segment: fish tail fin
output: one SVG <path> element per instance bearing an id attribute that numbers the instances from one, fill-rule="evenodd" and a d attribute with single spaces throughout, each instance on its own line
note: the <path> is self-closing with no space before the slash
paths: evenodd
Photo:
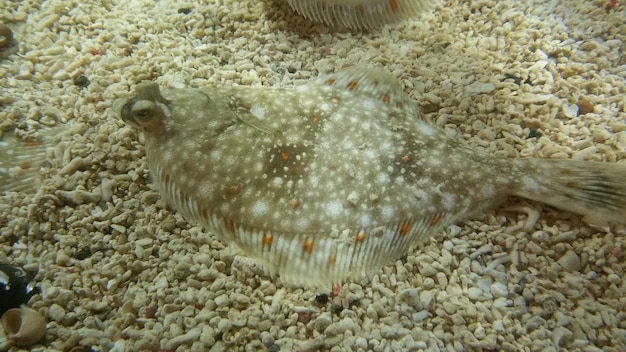
<path id="1" fill-rule="evenodd" d="M 41 179 L 41 168 L 47 160 L 47 149 L 56 138 L 61 127 L 41 127 L 41 132 L 33 137 L 25 139 L 17 136 L 14 132 L 6 132 L 0 135 L 0 194 L 7 192 L 35 193 L 40 185 Z"/>
<path id="2" fill-rule="evenodd" d="M 626 163 L 613 163 L 561 160 L 529 159 L 528 164 L 533 170 L 534 177 L 522 177 L 519 188 L 514 195 L 548 204 L 557 208 L 579 214 L 584 215 L 587 221 L 595 225 L 612 225 L 619 224 L 626 225 Z"/>

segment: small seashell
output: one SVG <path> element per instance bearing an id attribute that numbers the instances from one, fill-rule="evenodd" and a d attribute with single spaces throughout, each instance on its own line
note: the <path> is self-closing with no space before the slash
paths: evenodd
<path id="1" fill-rule="evenodd" d="M 0 319 L 1 324 L 8 341 L 12 341 L 15 346 L 22 347 L 33 345 L 45 335 L 46 331 L 46 322 L 44 317 L 38 312 L 30 308 L 24 307 L 9 309 Z"/>

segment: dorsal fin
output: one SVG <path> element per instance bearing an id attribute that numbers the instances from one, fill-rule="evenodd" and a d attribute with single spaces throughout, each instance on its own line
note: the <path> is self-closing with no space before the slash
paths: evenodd
<path id="1" fill-rule="evenodd" d="M 396 22 L 416 15 L 422 12 L 432 9 L 438 0 L 288 0 L 289 3 L 295 11 L 307 18 L 318 22 L 322 22 L 328 25 L 338 25 L 349 28 L 355 28 L 359 29 L 380 27 L 386 24 Z"/>
<path id="2" fill-rule="evenodd" d="M 339 89 L 345 89 L 355 93 L 364 95 L 391 105 L 399 109 L 405 110 L 408 114 L 421 117 L 420 109 L 416 101 L 409 96 L 403 89 L 399 81 L 388 72 L 378 68 L 361 65 L 357 65 L 328 75 L 322 75 L 315 80 L 317 84 L 329 85 Z"/>

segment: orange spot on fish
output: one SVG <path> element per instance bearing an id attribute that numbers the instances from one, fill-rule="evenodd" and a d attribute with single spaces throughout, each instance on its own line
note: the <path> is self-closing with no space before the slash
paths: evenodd
<path id="1" fill-rule="evenodd" d="M 300 203 L 301 202 L 297 199 L 295 198 L 288 200 L 288 205 L 292 208 L 294 209 L 298 207 L 299 207 Z"/>
<path id="2" fill-rule="evenodd" d="M 399 233 L 402 236 L 404 236 L 410 231 L 411 227 L 410 223 L 406 222 L 401 225 L 401 227 Z"/>
<path id="3" fill-rule="evenodd" d="M 233 221 L 229 219 L 225 219 L 224 221 L 224 225 L 227 231 L 230 232 L 234 232 L 235 226 L 235 225 Z"/>
<path id="4" fill-rule="evenodd" d="M 441 215 L 439 214 L 437 214 L 431 221 L 430 223 L 432 227 L 433 226 L 437 224 L 438 224 L 441 219 Z"/>
<path id="5" fill-rule="evenodd" d="M 262 243 L 264 246 L 268 246 L 272 244 L 273 240 L 273 236 L 271 232 L 268 232 L 268 233 L 264 235 L 262 239 Z"/>
<path id="6" fill-rule="evenodd" d="M 328 263 L 330 267 L 331 266 L 335 264 L 336 262 L 336 256 L 332 255 L 330 255 L 328 259 Z"/>
<path id="7" fill-rule="evenodd" d="M 238 192 L 239 188 L 240 187 L 236 185 L 232 185 L 227 188 L 227 192 L 230 194 L 236 194 Z"/>
<path id="8" fill-rule="evenodd" d="M 308 239 L 304 241 L 303 245 L 303 249 L 309 254 L 311 254 L 313 250 L 314 245 L 314 241 L 310 239 Z"/>
<path id="9" fill-rule="evenodd" d="M 292 167 L 290 171 L 291 171 L 291 175 L 295 175 L 294 176 L 299 174 L 299 170 L 298 167 L 294 167 L 296 166 Z"/>
<path id="10" fill-rule="evenodd" d="M 356 236 L 355 239 L 356 243 L 362 242 L 366 237 L 366 233 L 364 231 L 360 231 Z"/>
<path id="11" fill-rule="evenodd" d="M 319 117 L 319 116 L 314 114 L 309 116 L 309 120 L 314 123 L 318 121 Z"/>
<path id="12" fill-rule="evenodd" d="M 384 95 L 383 96 L 383 102 L 385 103 L 389 103 L 390 101 L 390 96 L 386 94 Z"/>
<path id="13" fill-rule="evenodd" d="M 32 167 L 32 163 L 30 161 L 27 161 L 20 163 L 19 166 L 21 169 L 27 169 Z"/>
<path id="14" fill-rule="evenodd" d="M 281 158 L 284 162 L 285 161 L 289 159 L 289 154 L 286 152 L 281 152 Z"/>
<path id="15" fill-rule="evenodd" d="M 357 82 L 353 81 L 349 83 L 347 87 L 350 90 L 355 90 L 357 88 L 358 84 Z"/>
<path id="16" fill-rule="evenodd" d="M 201 215 L 203 219 L 208 220 L 209 216 L 209 212 L 207 208 L 201 208 Z"/>
<path id="17" fill-rule="evenodd" d="M 397 0 L 389 0 L 388 4 L 389 4 L 390 9 L 394 12 L 396 12 L 400 9 L 399 8 Z"/>
<path id="18" fill-rule="evenodd" d="M 397 102 L 396 104 L 397 108 L 398 108 L 402 109 L 403 107 L 403 103 L 401 102 Z"/>
<path id="19" fill-rule="evenodd" d="M 329 85 L 333 85 L 335 82 L 335 80 L 333 79 L 329 79 L 325 81 L 325 84 Z"/>

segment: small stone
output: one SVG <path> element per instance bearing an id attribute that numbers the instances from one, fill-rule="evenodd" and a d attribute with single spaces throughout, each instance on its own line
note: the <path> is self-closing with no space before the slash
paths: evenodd
<path id="1" fill-rule="evenodd" d="M 204 346 L 213 346 L 215 343 L 215 333 L 214 329 L 210 326 L 209 325 L 205 325 L 202 329 L 202 331 L 199 338 L 199 341 L 203 343 Z"/>
<path id="2" fill-rule="evenodd" d="M 330 325 L 324 330 L 324 334 L 327 335 L 332 336 L 342 334 L 346 331 L 349 330 L 353 329 L 355 324 L 353 320 L 350 318 L 345 318 L 340 321 L 336 323 L 334 323 Z"/>
<path id="3" fill-rule="evenodd" d="M 508 296 L 508 289 L 506 285 L 502 283 L 498 282 L 496 282 L 491 285 L 490 290 L 493 296 L 496 297 L 504 297 Z"/>
<path id="4" fill-rule="evenodd" d="M 321 305 L 323 305 L 327 304 L 329 299 L 327 294 L 318 294 L 315 298 L 315 302 Z"/>
<path id="5" fill-rule="evenodd" d="M 161 276 L 157 278 L 153 285 L 155 289 L 162 289 L 170 287 L 166 277 L 165 276 Z"/>
<path id="6" fill-rule="evenodd" d="M 21 79 L 29 79 L 32 77 L 33 69 L 34 71 L 34 66 L 32 62 L 28 61 L 26 61 L 19 67 L 18 72 L 16 76 L 16 78 Z"/>
<path id="7" fill-rule="evenodd" d="M 230 320 L 228 319 L 222 319 L 218 322 L 217 329 L 222 334 L 227 332 L 232 328 L 232 324 Z"/>
<path id="8" fill-rule="evenodd" d="M 474 332 L 474 335 L 477 339 L 482 340 L 486 337 L 486 332 L 483 326 L 479 323 Z"/>
<path id="9" fill-rule="evenodd" d="M 558 261 L 558 262 L 564 270 L 571 272 L 578 272 L 581 268 L 581 262 L 580 258 L 576 252 L 570 250 L 565 253 Z"/>
<path id="10" fill-rule="evenodd" d="M 74 86 L 75 85 L 81 88 L 84 88 L 90 85 L 90 80 L 84 75 L 80 75 L 73 79 Z"/>
<path id="11" fill-rule="evenodd" d="M 48 315 L 50 318 L 58 323 L 62 323 L 61 322 L 64 318 L 66 314 L 66 312 L 64 308 L 58 304 L 54 303 L 49 307 L 48 311 Z"/>
<path id="12" fill-rule="evenodd" d="M 573 321 L 573 319 L 572 317 L 567 315 L 560 311 L 556 311 L 554 314 L 554 317 L 558 326 L 563 326 L 567 325 Z"/>
<path id="13" fill-rule="evenodd" d="M 397 296 L 398 301 L 405 303 L 417 310 L 422 310 L 424 307 L 420 298 L 419 294 L 419 290 L 415 288 L 408 288 L 400 291 Z"/>
<path id="14" fill-rule="evenodd" d="M 236 293 L 231 295 L 232 301 L 237 304 L 241 306 L 245 306 L 249 304 L 250 304 L 250 299 L 248 296 L 238 293 Z"/>
<path id="15" fill-rule="evenodd" d="M 483 291 L 480 288 L 476 287 L 470 287 L 468 290 L 468 296 L 470 299 L 471 300 L 477 300 L 483 295 Z"/>
<path id="16" fill-rule="evenodd" d="M 314 326 L 315 330 L 319 332 L 325 331 L 331 324 L 332 320 L 329 313 L 324 313 L 319 316 L 315 319 Z"/>
<path id="17" fill-rule="evenodd" d="M 169 343 L 172 349 L 176 349 L 178 347 L 182 345 L 190 345 L 199 338 L 201 334 L 201 330 L 198 328 L 193 328 L 186 333 L 181 335 L 176 336 L 170 339 Z"/>
<path id="18" fill-rule="evenodd" d="M 72 260 L 63 250 L 59 250 L 61 251 L 57 252 L 56 259 L 56 264 L 60 266 L 66 266 L 71 265 L 72 261 Z"/>
<path id="19" fill-rule="evenodd" d="M 74 258 L 78 260 L 83 260 L 87 258 L 91 255 L 91 251 L 90 248 L 81 248 L 75 253 Z"/>
<path id="20" fill-rule="evenodd" d="M 116 183 L 115 179 L 111 179 L 103 178 L 101 182 L 101 199 L 106 202 L 111 201 Z"/>
<path id="21" fill-rule="evenodd" d="M 573 336 L 573 332 L 570 330 L 564 327 L 559 327 L 555 328 L 552 333 L 552 341 L 554 346 L 559 347 L 563 344 L 565 344 L 562 342 L 570 340 Z"/>
<path id="22" fill-rule="evenodd" d="M 578 116 L 578 112 L 579 108 L 576 104 L 564 104 L 563 107 L 563 111 L 566 117 L 573 118 L 577 116 Z"/>
<path id="23" fill-rule="evenodd" d="M 259 336 L 261 341 L 265 346 L 269 347 L 273 345 L 275 340 L 274 339 L 274 338 L 270 333 L 266 331 L 262 331 Z"/>
<path id="24" fill-rule="evenodd" d="M 230 300 L 228 296 L 229 295 L 223 294 L 214 299 L 214 301 L 218 308 L 219 307 L 224 307 L 229 305 L 230 304 Z"/>
<path id="25" fill-rule="evenodd" d="M 496 88 L 494 84 L 492 83 L 479 82 L 475 82 L 465 87 L 465 91 L 468 93 L 472 93 L 476 94 L 483 93 L 488 93 L 492 92 Z"/>
<path id="26" fill-rule="evenodd" d="M 503 321 L 500 319 L 498 319 L 493 322 L 492 326 L 495 332 L 505 332 L 506 330 L 504 326 Z"/>
<path id="27" fill-rule="evenodd" d="M 588 101 L 580 98 L 576 104 L 578 108 L 578 115 L 585 115 L 594 111 L 594 104 Z"/>
<path id="28" fill-rule="evenodd" d="M 618 275 L 614 274 L 609 274 L 607 278 L 608 281 L 613 284 L 618 285 L 622 282 L 622 278 Z"/>
<path id="29" fill-rule="evenodd" d="M 368 346 L 367 340 L 363 337 L 357 337 L 354 342 L 354 346 L 363 350 L 367 350 Z"/>
<path id="30" fill-rule="evenodd" d="M 108 311 L 111 309 L 107 302 L 99 301 L 95 301 L 90 304 L 90 310 L 94 312 L 99 313 L 103 312 Z"/>

